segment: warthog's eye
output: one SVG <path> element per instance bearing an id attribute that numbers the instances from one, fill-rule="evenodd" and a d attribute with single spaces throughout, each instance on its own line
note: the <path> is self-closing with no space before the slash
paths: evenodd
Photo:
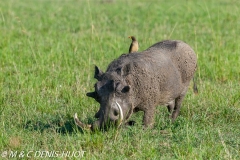
<path id="1" fill-rule="evenodd" d="M 120 82 L 118 81 L 114 82 L 117 84 L 115 86 L 117 89 L 120 84 Z"/>
<path id="2" fill-rule="evenodd" d="M 129 92 L 130 88 L 130 86 L 124 86 L 119 82 L 117 82 L 116 85 L 115 91 L 119 94 L 125 93 Z"/>
<path id="3" fill-rule="evenodd" d="M 119 92 L 119 90 L 121 86 L 120 87 L 120 82 L 114 82 L 116 83 L 115 86 L 115 91 Z"/>
<path id="4" fill-rule="evenodd" d="M 130 88 L 130 86 L 125 86 L 122 90 L 122 91 L 120 92 L 125 93 L 129 92 Z"/>

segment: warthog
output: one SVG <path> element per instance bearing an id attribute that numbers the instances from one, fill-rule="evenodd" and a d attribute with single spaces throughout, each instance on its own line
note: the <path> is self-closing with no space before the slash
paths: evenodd
<path id="1" fill-rule="evenodd" d="M 88 127 L 94 130 L 97 128 L 104 128 L 109 126 L 110 123 L 118 126 L 129 118 L 133 112 L 144 111 L 143 124 L 146 127 L 152 127 L 154 120 L 155 109 L 157 105 L 166 105 L 173 121 L 174 121 L 179 114 L 180 108 L 188 88 L 190 82 L 193 77 L 197 67 L 197 58 L 192 48 L 187 44 L 178 40 L 164 40 L 153 45 L 143 52 L 139 52 L 128 54 L 124 54 L 109 64 L 109 65 L 105 73 L 100 70 L 96 65 L 94 78 L 98 80 L 95 86 L 95 91 L 86 94 L 88 96 L 93 98 L 100 103 L 100 110 L 94 115 L 97 119 L 92 125 L 86 125 L 80 122 L 77 117 L 76 113 L 74 117 L 76 124 L 83 128 Z M 195 84 L 195 89 L 197 89 Z"/>

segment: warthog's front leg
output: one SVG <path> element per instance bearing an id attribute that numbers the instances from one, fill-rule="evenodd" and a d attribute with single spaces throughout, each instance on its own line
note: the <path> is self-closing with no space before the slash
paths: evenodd
<path id="1" fill-rule="evenodd" d="M 154 123 L 154 113 L 155 115 L 154 111 L 155 113 L 155 108 L 153 107 L 149 107 L 148 109 L 144 111 L 143 124 L 145 129 L 146 128 L 152 128 Z"/>

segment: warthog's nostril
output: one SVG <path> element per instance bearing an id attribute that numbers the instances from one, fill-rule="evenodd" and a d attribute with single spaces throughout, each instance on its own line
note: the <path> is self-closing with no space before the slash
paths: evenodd
<path id="1" fill-rule="evenodd" d="M 113 112 L 114 116 L 118 116 L 119 115 L 119 111 L 115 109 L 114 110 Z"/>

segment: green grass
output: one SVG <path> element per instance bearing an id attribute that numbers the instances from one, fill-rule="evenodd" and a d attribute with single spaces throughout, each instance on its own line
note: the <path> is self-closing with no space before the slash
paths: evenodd
<path id="1" fill-rule="evenodd" d="M 240 22 L 240 1 L 234 0 L 174 1 L 114 0 L 70 0 L 66 1 L 42 0 L 0 0 L 0 140 L 0 158 L 3 152 L 22 151 L 26 154 L 29 151 L 85 151 L 83 159 L 236 159 L 240 159 L 240 48 Z M 81 120 L 87 123 L 94 121 L 93 117 L 99 106 L 95 101 L 85 96 L 86 92 L 93 90 L 94 79 L 93 75 L 95 63 L 104 71 L 111 61 L 123 53 L 127 53 L 130 41 L 127 37 L 131 35 L 136 36 L 140 44 L 140 51 L 145 49 L 156 42 L 165 39 L 180 39 L 191 45 L 198 56 L 198 69 L 196 75 L 199 91 L 199 95 L 194 95 L 191 86 L 183 103 L 180 115 L 174 124 L 170 124 L 166 107 L 158 107 L 155 119 L 155 125 L 153 129 L 143 130 L 141 125 L 142 115 L 141 111 L 130 118 L 137 122 L 136 126 L 130 127 L 122 127 L 118 130 L 111 129 L 107 132 L 100 132 L 93 133 L 83 132 L 74 125 L 72 115 L 77 112 Z M 55 157 L 51 159 L 69 159 L 65 157 Z M 32 155 L 31 159 L 41 159 Z M 24 159 L 28 159 L 25 154 Z"/>

